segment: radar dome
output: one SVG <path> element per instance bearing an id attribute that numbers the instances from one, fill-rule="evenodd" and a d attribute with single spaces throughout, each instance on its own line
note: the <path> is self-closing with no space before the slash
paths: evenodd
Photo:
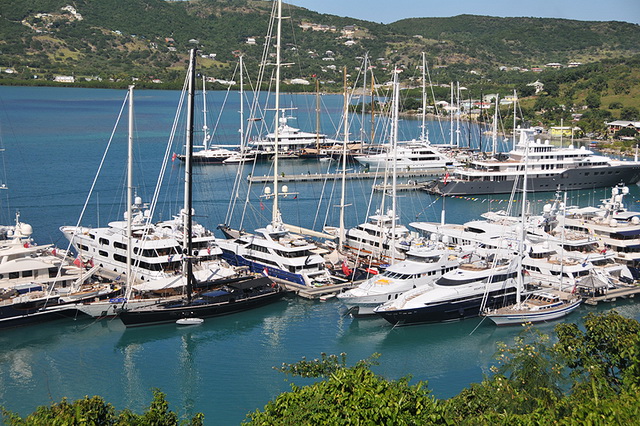
<path id="1" fill-rule="evenodd" d="M 33 229 L 31 225 L 23 223 L 19 223 L 17 231 L 23 236 L 31 236 L 33 232 Z"/>

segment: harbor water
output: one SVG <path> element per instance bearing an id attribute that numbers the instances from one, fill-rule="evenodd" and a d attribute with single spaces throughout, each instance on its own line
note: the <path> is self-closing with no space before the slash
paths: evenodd
<path id="1" fill-rule="evenodd" d="M 174 324 L 126 330 L 119 320 L 66 319 L 40 325 L 0 332 L 0 406 L 24 415 L 67 396 L 70 400 L 99 394 L 118 409 L 128 408 L 140 413 L 149 405 L 154 387 L 166 393 L 171 409 L 186 417 L 203 411 L 206 424 L 226 425 L 239 424 L 247 413 L 262 407 L 280 393 L 290 389 L 290 379 L 272 367 L 326 354 L 346 353 L 350 365 L 375 353 L 381 354 L 374 371 L 392 380 L 409 375 L 415 380 L 428 381 L 428 387 L 438 399 L 451 397 L 489 372 L 498 341 L 511 343 L 521 328 L 497 328 L 488 321 L 477 319 L 394 329 L 382 319 L 357 320 L 345 315 L 336 299 L 320 302 L 289 297 L 276 304 L 231 316 L 209 319 L 200 325 L 181 327 Z M 19 210 L 21 221 L 33 225 L 35 242 L 67 247 L 58 227 L 77 223 L 125 97 L 125 90 L 0 87 L 0 135 L 3 147 L 2 203 L 2 223 L 11 223 Z M 172 91 L 135 91 L 135 167 L 136 193 L 149 202 L 163 163 L 168 164 L 155 217 L 163 220 L 181 210 L 183 165 L 164 156 L 180 93 Z M 272 174 L 270 161 L 253 166 L 222 165 L 195 166 L 195 220 L 212 229 L 224 222 L 250 230 L 269 222 L 271 215 L 271 202 L 260 197 L 262 184 L 246 189 L 247 176 Z M 123 216 L 125 191 L 126 119 L 121 120 L 81 222 L 89 226 L 102 226 Z M 506 196 L 476 196 L 441 198 L 421 192 L 403 192 L 398 199 L 398 215 L 405 226 L 414 221 L 439 221 L 444 207 L 447 222 L 462 223 L 490 210 L 506 209 L 510 204 Z M 284 222 L 318 230 L 338 223 L 339 182 L 330 180 L 317 182 L 287 182 L 289 195 L 280 202 Z M 239 123 L 237 94 L 231 91 L 220 118 L 216 117 L 228 95 L 224 92 L 209 92 L 210 128 L 216 128 L 215 143 L 237 144 Z M 371 193 L 372 180 L 350 180 L 347 186 L 347 226 L 357 225 L 381 206 L 381 193 Z M 286 95 L 283 104 L 296 106 L 289 124 L 307 131 L 316 131 L 314 95 Z M 337 137 L 342 97 L 324 94 L 321 129 L 330 136 Z M 335 172 L 336 164 L 306 160 L 284 160 L 280 170 L 288 175 Z M 615 308 L 628 317 L 640 318 L 640 308 L 630 299 L 594 307 L 584 306 L 563 321 L 578 321 L 586 314 Z M 589 205 L 609 196 L 609 188 L 569 192 L 570 204 Z M 431 142 L 449 142 L 449 124 L 430 121 Z M 407 119 L 400 122 L 402 139 L 418 138 L 420 121 Z M 540 211 L 554 194 L 546 193 L 531 195 L 533 211 Z M 464 146 L 469 132 L 472 146 L 479 146 L 479 128 L 463 124 Z M 633 185 L 627 198 L 631 209 L 639 209 L 640 189 Z M 535 326 L 545 333 L 552 333 L 555 323 Z M 362 126 L 356 121 L 351 126 L 351 135 L 358 135 L 367 118 Z M 178 139 L 168 152 L 181 152 Z M 229 208 L 231 197 L 237 201 L 233 211 Z M 234 193 L 236 177 L 243 183 Z"/>

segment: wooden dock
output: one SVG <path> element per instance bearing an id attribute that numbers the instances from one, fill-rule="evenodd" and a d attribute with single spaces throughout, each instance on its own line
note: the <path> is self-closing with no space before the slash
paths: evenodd
<path id="1" fill-rule="evenodd" d="M 427 182 L 416 182 L 418 181 L 411 182 L 406 183 L 402 183 L 396 184 L 396 191 L 401 191 L 420 190 L 426 187 Z M 387 190 L 388 191 L 392 190 L 392 184 L 380 184 L 374 186 L 374 190 L 379 191 Z"/>
<path id="2" fill-rule="evenodd" d="M 640 286 L 635 286 L 631 287 L 627 287 L 614 289 L 610 290 L 605 294 L 598 296 L 596 296 L 585 299 L 584 303 L 590 305 L 596 305 L 600 302 L 612 302 L 619 298 L 633 298 L 636 294 L 640 294 Z"/>
<path id="3" fill-rule="evenodd" d="M 277 179 L 281 182 L 306 182 L 332 180 L 342 179 L 342 173 L 309 173 L 307 174 L 301 174 L 291 175 L 283 174 Z M 444 175 L 444 169 L 439 168 L 437 169 L 411 170 L 398 170 L 396 174 L 396 178 L 405 178 L 436 177 Z M 349 180 L 360 179 L 382 179 L 385 175 L 385 171 L 365 172 L 351 172 L 345 174 L 345 178 Z M 259 176 L 254 176 L 248 175 L 247 180 L 251 183 L 264 183 L 273 181 L 273 175 Z"/>
<path id="4" fill-rule="evenodd" d="M 326 296 L 338 294 L 358 284 L 356 283 L 347 281 L 323 286 L 313 287 L 281 281 L 274 279 L 274 281 L 278 281 L 288 290 L 294 292 L 297 296 L 308 299 L 320 299 Z"/>

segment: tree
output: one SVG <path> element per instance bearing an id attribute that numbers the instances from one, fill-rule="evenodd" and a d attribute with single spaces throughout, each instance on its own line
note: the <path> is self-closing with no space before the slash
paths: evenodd
<path id="1" fill-rule="evenodd" d="M 388 381 L 370 371 L 371 360 L 362 360 L 352 367 L 346 366 L 344 353 L 341 362 L 336 355 L 329 356 L 322 354 L 321 360 L 308 361 L 304 360 L 292 365 L 284 364 L 280 370 L 293 376 L 310 377 L 326 377 L 326 379 L 308 386 L 300 387 L 292 384 L 291 392 L 282 394 L 265 406 L 264 411 L 257 411 L 249 414 L 250 420 L 246 423 L 255 425 L 284 424 L 292 425 L 307 424 L 422 424 L 442 422 L 445 414 L 422 383 L 410 386 L 408 377 L 395 381 Z"/>
<path id="2" fill-rule="evenodd" d="M 204 422 L 204 417 L 200 412 L 189 420 L 179 421 L 177 414 L 168 409 L 168 404 L 163 393 L 158 390 L 153 390 L 153 399 L 147 411 L 141 415 L 136 414 L 128 410 L 117 413 L 113 406 L 98 396 L 88 397 L 69 403 L 65 398 L 59 403 L 54 403 L 50 406 L 39 406 L 36 411 L 23 419 L 16 414 L 10 412 L 3 408 L 2 413 L 6 424 L 12 426 L 67 425 L 79 425 L 83 424 L 90 425 L 120 426 L 131 425 L 175 426 L 179 425 L 202 426 Z"/>
<path id="3" fill-rule="evenodd" d="M 556 346 L 556 350 L 564 359 L 568 367 L 572 369 L 572 376 L 574 380 L 574 390 L 581 389 L 595 395 L 605 393 L 609 394 L 619 392 L 622 386 L 628 369 L 633 365 L 637 365 L 637 361 L 640 355 L 638 348 L 640 344 L 640 324 L 636 320 L 624 318 L 614 311 L 598 315 L 590 313 L 586 316 L 584 332 L 575 324 L 561 324 L 556 327 L 556 332 L 559 340 Z"/>
<path id="4" fill-rule="evenodd" d="M 411 387 L 407 377 L 394 382 L 385 380 L 370 372 L 371 361 L 361 361 L 353 367 L 346 367 L 345 357 L 322 355 L 322 359 L 283 365 L 280 370 L 293 376 L 322 378 L 326 379 L 305 387 L 292 386 L 292 391 L 282 394 L 260 411 L 249 414 L 248 424 L 407 424 L 411 425 L 436 424 L 476 425 L 485 424 L 635 424 L 640 413 L 637 394 L 640 389 L 640 323 L 613 312 L 587 315 L 584 328 L 571 324 L 559 324 L 555 329 L 557 343 L 528 324 L 511 347 L 501 343 L 496 355 L 497 365 L 491 368 L 493 374 L 478 384 L 474 384 L 449 400 L 434 400 L 422 382 Z"/>
<path id="5" fill-rule="evenodd" d="M 588 108 L 592 109 L 596 109 L 600 108 L 601 104 L 601 100 L 599 95 L 593 92 L 587 95 L 585 99 L 585 102 Z"/>
<path id="6" fill-rule="evenodd" d="M 621 110 L 620 117 L 620 119 L 623 120 L 636 121 L 640 119 L 640 113 L 637 107 L 626 107 Z"/>

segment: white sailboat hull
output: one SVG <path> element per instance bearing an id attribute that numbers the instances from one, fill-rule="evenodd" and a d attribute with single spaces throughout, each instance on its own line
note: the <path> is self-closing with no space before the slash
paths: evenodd
<path id="1" fill-rule="evenodd" d="M 568 302 L 557 307 L 537 311 L 527 310 L 518 310 L 514 309 L 510 312 L 500 312 L 488 313 L 485 316 L 492 320 L 495 324 L 500 326 L 505 325 L 519 325 L 525 323 L 533 323 L 550 321 L 559 319 L 569 314 L 579 307 L 581 303 L 580 299 Z"/>

